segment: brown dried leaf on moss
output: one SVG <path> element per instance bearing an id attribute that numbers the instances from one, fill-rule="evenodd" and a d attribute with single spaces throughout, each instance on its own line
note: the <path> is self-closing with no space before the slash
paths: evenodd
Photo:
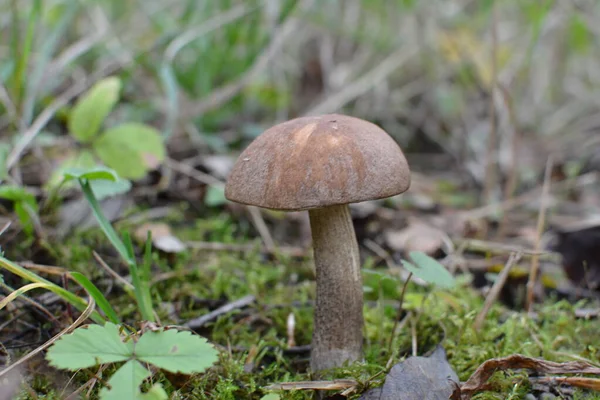
<path id="1" fill-rule="evenodd" d="M 424 399 L 433 400 L 447 400 L 456 396 L 459 378 L 446 359 L 446 353 L 443 347 L 437 346 L 433 353 L 428 357 L 411 357 L 397 364 L 392 368 L 387 376 L 383 387 L 370 390 L 362 396 L 359 400 L 420 400 Z"/>
<path id="2" fill-rule="evenodd" d="M 469 399 L 477 392 L 486 389 L 488 381 L 496 371 L 512 369 L 528 369 L 533 370 L 539 373 L 554 374 L 572 374 L 583 373 L 600 375 L 600 368 L 594 366 L 586 362 L 578 361 L 559 363 L 524 356 L 519 354 L 515 354 L 507 357 L 490 359 L 481 364 L 466 382 L 462 385 L 461 390 L 464 399 Z"/>

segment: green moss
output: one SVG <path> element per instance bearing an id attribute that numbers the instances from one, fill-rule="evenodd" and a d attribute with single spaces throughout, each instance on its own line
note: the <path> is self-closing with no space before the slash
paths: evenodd
<path id="1" fill-rule="evenodd" d="M 250 307 L 223 315 L 207 324 L 199 331 L 223 349 L 219 363 L 205 374 L 175 378 L 158 373 L 154 379 L 162 383 L 173 398 L 212 399 L 260 399 L 265 393 L 263 387 L 274 383 L 313 379 L 306 371 L 309 354 L 287 355 L 287 317 L 292 312 L 295 317 L 295 339 L 297 345 L 309 345 L 311 340 L 314 291 L 312 259 L 300 260 L 281 255 L 270 261 L 258 252 L 214 252 L 191 250 L 177 255 L 154 254 L 152 293 L 162 324 L 182 324 L 191 319 L 204 315 L 217 305 L 249 295 L 257 297 Z M 419 355 L 423 355 L 440 343 L 445 347 L 450 364 L 464 382 L 483 361 L 516 353 L 557 361 L 571 361 L 570 354 L 597 362 L 599 358 L 597 339 L 597 321 L 576 319 L 573 310 L 584 305 L 550 299 L 538 307 L 536 320 L 496 304 L 492 307 L 480 331 L 475 331 L 473 324 L 485 300 L 464 281 L 454 290 L 433 290 L 409 284 L 403 309 L 411 313 L 410 320 L 397 334 L 389 352 L 389 342 L 397 312 L 395 307 L 401 283 L 391 278 L 382 278 L 388 273 L 370 263 L 364 279 L 372 289 L 365 296 L 369 302 L 365 307 L 365 362 L 330 371 L 323 378 L 353 378 L 360 382 L 361 389 L 382 385 L 387 367 L 412 355 L 413 323 Z M 51 244 L 64 259 L 64 266 L 84 273 L 104 290 L 106 274 L 90 255 L 95 249 L 115 271 L 124 276 L 128 273 L 100 231 L 95 228 L 72 235 L 63 242 Z M 211 217 L 188 224 L 180 213 L 168 222 L 177 236 L 228 243 L 243 241 L 248 233 L 218 212 Z M 492 379 L 494 392 L 477 394 L 476 399 L 507 398 L 523 398 L 530 389 L 526 374 L 518 370 L 495 373 Z M 131 295 L 114 287 L 108 294 L 109 301 L 127 323 L 134 324 L 140 319 Z M 37 374 L 32 385 L 36 393 L 52 399 L 59 389 L 43 374 Z M 282 399 L 310 399 L 312 394 L 306 390 L 282 393 Z M 89 371 L 76 374 L 75 385 L 84 383 L 89 377 Z M 135 227 L 120 224 L 119 229 L 131 230 Z"/>

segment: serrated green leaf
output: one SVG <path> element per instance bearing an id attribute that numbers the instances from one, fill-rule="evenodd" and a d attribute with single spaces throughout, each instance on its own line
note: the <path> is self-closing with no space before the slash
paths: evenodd
<path id="1" fill-rule="evenodd" d="M 137 361 L 133 360 L 130 360 L 114 373 L 108 381 L 110 388 L 105 387 L 100 390 L 100 400 L 114 400 L 133 399 L 131 400 L 143 399 L 140 387 L 144 380 L 152 374 L 144 366 Z"/>
<path id="2" fill-rule="evenodd" d="M 168 395 L 160 383 L 156 383 L 149 389 L 147 393 L 143 394 L 140 395 L 139 398 L 145 400 L 164 400 L 168 399 Z"/>
<path id="3" fill-rule="evenodd" d="M 85 168 L 75 167 L 66 169 L 63 173 L 64 179 L 67 182 L 71 180 L 86 179 L 91 181 L 94 180 L 102 180 L 117 181 L 119 178 L 118 174 L 112 169 L 100 166 L 97 166 L 92 168 Z"/>
<path id="4" fill-rule="evenodd" d="M 96 83 L 77 103 L 71 113 L 68 123 L 69 132 L 77 139 L 82 142 L 89 142 L 98 132 L 102 124 L 117 102 L 119 98 L 119 93 L 121 89 L 121 81 L 116 77 L 108 77 Z"/>
<path id="5" fill-rule="evenodd" d="M 141 178 L 146 174 L 148 170 L 155 168 L 164 161 L 166 153 L 165 147 L 159 131 L 147 125 L 136 123 L 125 123 L 104 132 L 94 143 L 94 148 L 101 160 L 108 166 L 116 170 L 121 177 L 129 179 L 137 179 Z"/>
<path id="6" fill-rule="evenodd" d="M 187 331 L 179 331 L 172 329 L 160 331 L 149 331 L 143 334 L 136 344 L 134 349 L 136 357 L 140 360 L 146 362 L 151 363 L 160 368 L 173 373 L 183 373 L 188 374 L 201 372 L 208 368 L 217 361 L 217 352 L 213 346 L 208 343 L 206 339 Z"/>
<path id="7" fill-rule="evenodd" d="M 402 263 L 405 268 L 416 276 L 430 283 L 443 287 L 448 288 L 455 285 L 454 277 L 450 274 L 444 266 L 434 259 L 424 253 L 417 251 L 413 251 L 408 254 L 413 263 L 403 260 Z"/>
<path id="8" fill-rule="evenodd" d="M 49 348 L 46 358 L 52 366 L 59 368 L 73 370 L 90 367 L 100 364 L 114 362 L 124 361 L 130 358 L 133 350 L 133 344 L 130 342 L 124 342 L 119 334 L 119 326 L 112 323 L 108 322 L 104 326 L 96 325 L 91 325 L 85 329 L 81 328 L 76 329 L 73 333 L 63 336 Z"/>

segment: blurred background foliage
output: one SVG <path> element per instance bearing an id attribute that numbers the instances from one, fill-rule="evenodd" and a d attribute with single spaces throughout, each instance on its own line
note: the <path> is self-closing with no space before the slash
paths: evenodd
<path id="1" fill-rule="evenodd" d="M 3 0 L 0 4 L 0 129 L 3 145 L 3 164 L 14 164 L 15 149 L 32 141 L 41 148 L 65 140 L 65 127 L 74 99 L 101 78 L 116 74 L 123 82 L 122 100 L 107 124 L 131 120 L 151 124 L 162 132 L 172 157 L 185 157 L 189 152 L 218 153 L 238 150 L 273 122 L 301 115 L 341 111 L 379 123 L 410 153 L 444 153 L 470 180 L 483 185 L 485 165 L 498 163 L 501 178 L 519 161 L 521 179 L 535 178 L 550 151 L 581 160 L 593 158 L 599 124 L 597 88 L 600 74 L 597 64 L 600 8 L 596 1 L 474 0 L 344 0 L 155 1 L 151 0 Z M 490 131 L 497 130 L 495 143 L 489 148 Z"/>

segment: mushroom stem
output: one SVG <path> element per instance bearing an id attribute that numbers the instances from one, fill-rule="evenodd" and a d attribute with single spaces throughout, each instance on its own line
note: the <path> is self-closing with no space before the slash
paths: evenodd
<path id="1" fill-rule="evenodd" d="M 353 362 L 362 358 L 363 335 L 363 299 L 359 252 L 349 207 L 345 204 L 309 210 L 316 271 L 316 299 L 311 358 L 311 370 L 318 371 L 340 366 L 346 361 Z"/>

